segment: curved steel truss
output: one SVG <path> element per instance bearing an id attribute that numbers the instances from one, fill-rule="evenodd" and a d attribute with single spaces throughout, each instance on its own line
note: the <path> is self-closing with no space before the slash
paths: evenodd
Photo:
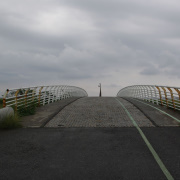
<path id="1" fill-rule="evenodd" d="M 8 88 L 4 94 L 3 101 L 3 107 L 10 106 L 14 106 L 16 110 L 20 107 L 27 107 L 33 104 L 42 105 L 48 104 L 59 100 L 68 98 L 73 97 L 83 97 L 88 96 L 87 92 L 83 89 L 78 87 L 73 86 L 61 85 L 58 85 L 54 86 L 41 86 L 24 88 L 16 89 L 11 89 L 10 91 Z"/>
<path id="2" fill-rule="evenodd" d="M 117 96 L 122 97 L 130 97 L 140 99 L 165 106 L 178 110 L 180 110 L 180 87 L 159 86 L 154 85 L 132 85 L 134 86 L 129 86 L 122 89 L 118 92 Z"/>

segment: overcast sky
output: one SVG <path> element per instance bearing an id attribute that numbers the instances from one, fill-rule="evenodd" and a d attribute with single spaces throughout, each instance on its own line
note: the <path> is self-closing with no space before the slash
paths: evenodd
<path id="1" fill-rule="evenodd" d="M 1 94 L 6 88 L 16 88 L 40 85 L 72 85 L 82 87 L 88 92 L 89 96 L 97 96 L 99 92 L 98 84 L 102 82 L 102 94 L 105 96 L 115 96 L 120 89 L 128 85 L 143 84 L 152 84 L 159 85 L 180 86 L 180 0 L 153 0 L 149 1 L 141 0 L 5 0 L 0 2 L 0 90 Z"/>

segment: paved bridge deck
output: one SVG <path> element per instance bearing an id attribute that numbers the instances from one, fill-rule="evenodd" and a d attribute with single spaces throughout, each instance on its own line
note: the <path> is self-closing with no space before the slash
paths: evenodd
<path id="1" fill-rule="evenodd" d="M 180 135 L 179 127 L 179 123 L 167 115 L 154 108 L 131 99 L 127 99 L 107 97 L 97 98 L 91 98 L 72 99 L 60 101 L 55 104 L 49 105 L 39 109 L 37 114 L 33 116 L 27 117 L 24 124 L 30 126 L 41 126 L 46 124 L 45 128 L 26 128 L 9 131 L 0 131 L 0 152 L 1 156 L 0 167 L 0 176 L 2 180 L 7 179 L 67 179 L 71 180 L 82 179 L 103 179 L 138 179 L 156 180 L 165 179 L 180 179 L 180 143 L 179 139 Z M 180 119 L 179 112 L 175 112 L 171 110 L 167 110 L 172 115 Z M 147 143 L 141 133 L 146 137 L 149 143 Z M 166 111 L 163 107 L 158 106 L 160 109 Z M 152 153 L 151 146 L 156 151 Z M 129 116 L 125 108 L 128 108 Z"/>
<path id="2" fill-rule="evenodd" d="M 87 97 L 79 99 L 65 108 L 57 114 L 54 118 L 50 120 L 46 127 L 132 127 L 134 126 L 132 122 L 127 114 L 123 108 L 119 103 L 117 99 L 127 108 L 129 112 L 133 117 L 137 124 L 141 127 L 167 126 L 178 126 L 178 123 L 171 118 L 152 108 L 148 107 L 148 110 L 151 110 L 151 114 L 147 117 L 143 112 L 127 100 L 121 98 L 107 97 L 103 97 L 99 98 L 95 97 Z M 152 118 L 156 118 L 153 121 Z"/>
<path id="3" fill-rule="evenodd" d="M 46 126 L 47 127 L 132 127 L 133 125 L 127 114 L 114 97 L 103 97 L 99 98 L 95 97 L 88 97 L 86 98 L 82 98 L 73 103 L 66 107 L 51 120 Z M 153 126 L 153 124 L 147 119 L 143 113 L 126 100 L 120 99 L 128 108 L 129 110 L 133 115 L 139 126 Z"/>

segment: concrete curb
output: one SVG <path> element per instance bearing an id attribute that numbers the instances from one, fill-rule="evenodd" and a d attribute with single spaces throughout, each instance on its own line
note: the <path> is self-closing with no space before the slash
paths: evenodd
<path id="1" fill-rule="evenodd" d="M 141 108 L 135 103 L 130 99 L 122 97 L 124 98 L 121 99 L 124 99 L 131 103 L 132 104 L 144 114 L 151 122 L 155 127 L 159 127 L 154 121 L 146 112 L 147 111 L 145 111 Z"/>
<path id="2" fill-rule="evenodd" d="M 55 116 L 63 109 L 70 104 L 81 98 L 82 97 L 78 98 L 68 103 L 62 107 L 57 110 L 49 116 L 47 117 L 45 121 L 40 127 L 41 128 L 42 128 Z"/>

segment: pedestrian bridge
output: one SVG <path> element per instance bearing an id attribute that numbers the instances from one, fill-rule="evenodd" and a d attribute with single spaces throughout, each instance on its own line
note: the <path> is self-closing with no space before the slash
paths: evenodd
<path id="1" fill-rule="evenodd" d="M 38 106 L 36 114 L 23 117 L 22 120 L 24 127 L 32 127 L 6 132 L 1 132 L 0 150 L 3 165 L 0 172 L 2 179 L 6 179 L 10 175 L 19 179 L 56 179 L 158 179 L 166 179 L 171 180 L 176 179 L 180 179 L 180 146 L 179 135 L 180 115 L 179 111 L 180 103 L 180 88 L 155 86 L 133 86 L 127 87 L 119 91 L 116 97 L 88 97 L 86 91 L 78 87 L 66 86 L 48 86 L 44 87 L 36 87 L 7 90 L 4 96 L 3 102 L 4 106 L 13 106 L 16 112 L 23 107 L 27 109 L 34 105 Z M 31 168 L 31 173 L 28 172 Z"/>
<path id="2" fill-rule="evenodd" d="M 133 99 L 128 98 L 110 97 L 85 97 L 79 99 L 67 106 L 63 109 L 46 124 L 45 127 L 134 127 L 134 120 L 139 127 L 147 127 L 170 126 L 178 126 L 179 124 L 180 114 L 171 110 L 170 109 L 167 113 L 167 109 L 162 107 L 157 107 L 157 105 L 153 106 L 149 106 L 149 103 L 146 104 L 142 101 L 137 101 Z M 133 117 L 133 122 L 130 117 L 131 116 Z"/>
<path id="3" fill-rule="evenodd" d="M 84 89 L 77 87 L 60 85 L 62 86 L 43 86 L 15 89 L 11 90 L 7 89 L 4 95 L 3 104 L 4 107 L 9 106 L 13 106 L 16 112 L 24 108 L 28 109 L 35 105 L 39 107 L 38 111 L 39 113 L 30 118 L 35 123 L 31 126 L 56 127 L 132 127 L 136 124 L 140 127 L 149 127 L 172 126 L 179 126 L 180 122 L 180 88 L 174 87 L 143 85 L 130 86 L 122 89 L 118 92 L 116 97 L 88 97 L 87 93 Z M 35 125 L 37 120 L 37 125 Z"/>

